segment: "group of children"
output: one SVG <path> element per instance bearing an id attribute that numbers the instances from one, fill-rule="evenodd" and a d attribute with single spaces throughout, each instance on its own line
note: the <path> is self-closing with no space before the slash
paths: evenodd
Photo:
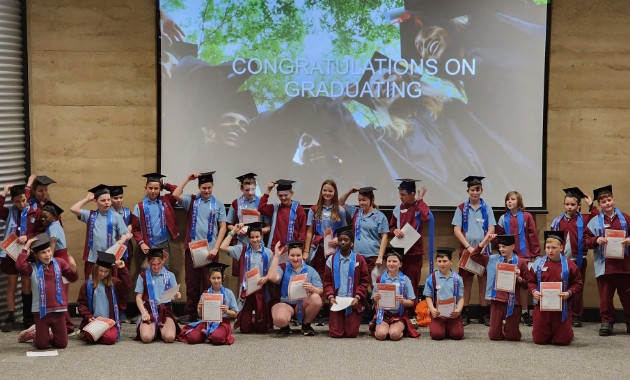
<path id="1" fill-rule="evenodd" d="M 400 179 L 399 192 L 401 203 L 394 208 L 390 220 L 376 207 L 374 187 L 353 187 L 340 197 L 334 180 L 323 181 L 317 202 L 307 212 L 293 197 L 292 180 L 270 181 L 262 198 L 256 197 L 256 173 L 237 176 L 242 194 L 228 208 L 212 194 L 215 172 L 189 174 L 178 186 L 167 184 L 160 173 L 146 173 L 146 197 L 131 210 L 123 206 L 123 185 L 97 185 L 70 209 L 87 227 L 83 254 L 84 278 L 77 302 L 82 328 L 100 321 L 108 326 L 101 335 L 83 334 L 86 341 L 113 345 L 120 337 L 120 324 L 126 321 L 127 295 L 131 288 L 130 264 L 133 254 L 132 237 L 143 262 L 134 289 L 138 311 L 136 339 L 148 344 L 155 340 L 222 345 L 234 343 L 230 319 L 241 333 L 265 333 L 278 326 L 280 334 L 292 334 L 291 320 L 299 322 L 303 336 L 316 335 L 313 326 L 326 300 L 330 306 L 329 335 L 334 338 L 357 337 L 362 319 L 370 324 L 370 333 L 379 340 L 419 336 L 411 317 L 418 301 L 425 237 L 429 237 L 430 270 L 422 291 L 431 314 L 429 329 L 432 339 L 463 339 L 465 326 L 470 322 L 469 305 L 473 278 L 478 277 L 482 312 L 480 322 L 489 326 L 490 340 L 521 340 L 520 321 L 532 325 L 534 343 L 571 344 L 574 327 L 580 327 L 583 308 L 582 294 L 587 249 L 593 249 L 602 323 L 599 335 L 612 335 L 615 290 L 620 295 L 630 333 L 630 264 L 627 216 L 615 208 L 611 185 L 593 191 L 602 211 L 597 211 L 591 199 L 576 188 L 565 189 L 565 212 L 552 222 L 552 231 L 545 232 L 543 257 L 533 216 L 525 211 L 521 195 L 514 191 L 505 196 L 505 212 L 496 224 L 492 207 L 481 198 L 483 177 L 466 177 L 468 199 L 457 207 L 452 223 L 461 250 L 459 272 L 452 270 L 454 248 L 437 248 L 433 258 L 433 216 L 424 200 L 427 189 L 416 187 L 416 179 Z M 65 347 L 74 328 L 68 312 L 68 283 L 78 280 L 77 266 L 67 249 L 60 217 L 63 210 L 48 199 L 47 186 L 55 182 L 46 176 L 30 176 L 27 185 L 6 186 L 0 200 L 0 207 L 10 193 L 13 206 L 0 208 L 0 217 L 7 222 L 5 241 L 14 236 L 22 248 L 16 258 L 3 250 L 0 268 L 8 276 L 7 299 L 9 314 L 2 326 L 3 332 L 12 329 L 18 273 L 22 275 L 22 296 L 25 328 L 19 340 L 33 340 L 37 348 Z M 180 298 L 176 276 L 169 270 L 170 242 L 181 234 L 173 209 L 179 205 L 187 212 L 184 242 L 186 297 L 185 314 L 177 318 L 171 302 Z M 202 319 L 205 294 L 221 295 L 221 322 Z M 542 310 L 540 305 L 549 284 L 559 283 L 558 296 L 563 305 L 553 311 Z M 420 233 L 420 238 L 406 251 L 388 246 L 392 238 L 404 238 L 407 225 Z M 217 262 L 220 254 L 232 258 L 232 274 L 239 279 L 237 295 L 223 285 L 225 269 L 230 266 Z M 197 179 L 198 194 L 183 194 L 185 186 Z M 621 245 L 621 258 L 606 248 L 609 240 Z M 352 193 L 358 193 L 358 206 L 345 204 Z M 590 207 L 589 215 L 578 212 L 583 198 Z M 506 272 L 513 280 L 511 289 L 504 289 Z M 275 187 L 279 203 L 272 204 L 269 197 Z M 82 209 L 91 202 L 97 203 L 94 210 Z M 529 311 L 530 298 L 534 304 L 532 316 Z M 621 239 L 610 231 L 623 232 Z"/>

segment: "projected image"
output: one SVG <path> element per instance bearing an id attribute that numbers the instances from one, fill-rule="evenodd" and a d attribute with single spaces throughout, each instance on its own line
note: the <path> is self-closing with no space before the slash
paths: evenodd
<path id="1" fill-rule="evenodd" d="M 279 178 L 294 178 L 297 198 L 305 203 L 315 202 L 322 179 L 334 178 L 342 192 L 353 185 L 377 187 L 379 204 L 398 204 L 397 177 L 420 178 L 429 189 L 432 206 L 456 206 L 466 194 L 462 179 L 469 175 L 486 175 L 485 195 L 491 204 L 501 205 L 504 193 L 518 188 L 531 206 L 542 206 L 542 157 L 546 23 L 547 6 L 538 1 L 512 0 L 458 0 L 292 1 L 181 0 L 160 2 L 162 91 L 162 172 L 177 179 L 190 172 L 210 168 L 218 170 L 214 193 L 228 200 L 236 190 L 232 178 L 242 172 L 255 171 L 263 182 Z"/>

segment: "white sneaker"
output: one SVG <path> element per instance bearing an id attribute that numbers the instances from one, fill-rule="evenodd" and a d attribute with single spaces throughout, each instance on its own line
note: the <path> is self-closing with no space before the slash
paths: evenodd
<path id="1" fill-rule="evenodd" d="M 17 339 L 19 343 L 23 343 L 28 342 L 33 340 L 35 336 L 35 326 L 34 324 L 27 329 L 22 331 L 18 334 Z"/>

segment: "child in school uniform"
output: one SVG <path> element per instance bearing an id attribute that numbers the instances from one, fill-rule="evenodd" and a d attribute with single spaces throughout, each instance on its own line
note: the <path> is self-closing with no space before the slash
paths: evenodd
<path id="1" fill-rule="evenodd" d="M 172 195 L 183 207 L 187 212 L 187 223 L 184 242 L 185 252 L 185 276 L 187 300 L 185 306 L 185 315 L 179 320 L 183 324 L 200 319 L 197 313 L 197 302 L 203 289 L 210 287 L 208 272 L 208 264 L 201 266 L 195 266 L 189 244 L 201 240 L 207 240 L 207 261 L 216 261 L 220 246 L 225 236 L 227 219 L 224 205 L 220 200 L 216 199 L 212 193 L 214 183 L 213 176 L 215 171 L 204 173 L 192 173 L 173 191 Z M 199 193 L 187 195 L 182 193 L 188 182 L 194 179 L 198 180 Z"/>
<path id="2" fill-rule="evenodd" d="M 111 205 L 111 198 L 108 186 L 101 184 L 89 190 L 87 196 L 72 206 L 71 210 L 77 217 L 81 221 L 87 224 L 85 243 L 83 256 L 84 264 L 84 278 L 87 279 L 90 275 L 92 271 L 92 267 L 96 261 L 98 255 L 97 251 L 105 251 L 116 243 L 124 245 L 132 236 L 120 215 L 112 210 Z M 83 206 L 93 201 L 97 204 L 97 210 L 88 210 L 82 209 Z"/>
<path id="3" fill-rule="evenodd" d="M 14 185 L 10 184 L 5 187 L 3 192 L 0 196 L 0 219 L 4 220 L 6 224 L 3 241 L 7 239 L 11 234 L 15 233 L 20 243 L 24 244 L 27 240 L 44 231 L 44 227 L 41 221 L 41 209 L 29 204 L 26 194 L 25 185 Z M 7 317 L 0 327 L 4 333 L 12 330 L 14 322 L 15 300 L 15 293 L 17 289 L 18 271 L 16 267 L 16 262 L 0 248 L 0 271 L 7 276 L 6 298 L 7 306 Z M 21 276 L 23 310 L 28 310 L 32 302 L 32 296 L 30 278 L 26 276 Z M 32 315 L 24 312 L 23 323 L 24 328 L 30 327 L 33 323 Z M 6 198 L 10 193 L 12 206 L 4 207 Z"/>
<path id="4" fill-rule="evenodd" d="M 294 194 L 292 187 L 295 181 L 282 179 L 269 182 L 266 191 L 260 200 L 258 210 L 261 214 L 271 219 L 271 224 L 270 235 L 267 244 L 267 248 L 275 247 L 276 242 L 280 242 L 281 246 L 285 246 L 287 241 L 299 240 L 304 241 L 306 232 L 306 215 L 304 210 L 298 201 L 292 200 Z M 280 201 L 278 204 L 269 204 L 269 196 L 270 192 L 277 184 L 277 195 Z"/>
<path id="5" fill-rule="evenodd" d="M 347 225 L 345 209 L 339 206 L 338 192 L 335 180 L 329 179 L 322 183 L 318 200 L 309 210 L 306 224 L 307 224 L 306 240 L 303 254 L 310 266 L 314 268 L 321 277 L 324 273 L 326 261 L 329 255 L 325 255 L 324 238 L 324 234 L 330 228 L 332 232 L 339 228 Z"/>
<path id="6" fill-rule="evenodd" d="M 358 336 L 361 320 L 361 314 L 365 305 L 365 301 L 370 283 L 370 277 L 367 264 L 364 258 L 352 249 L 354 236 L 351 226 L 345 226 L 335 231 L 338 241 L 338 248 L 335 254 L 328 258 L 323 280 L 324 297 L 329 300 L 331 307 L 336 304 L 336 297 L 353 297 L 352 305 L 343 310 L 330 312 L 329 321 L 329 335 L 334 338 L 354 338 Z"/>
<path id="7" fill-rule="evenodd" d="M 234 328 L 240 328 L 240 332 L 245 334 L 254 332 L 259 333 L 265 333 L 273 328 L 270 310 L 271 297 L 267 287 L 268 273 L 273 257 L 273 253 L 263 245 L 262 231 L 264 226 L 262 222 L 251 223 L 246 226 L 240 223 L 235 225 L 232 231 L 227 234 L 231 237 L 237 236 L 240 230 L 247 226 L 247 234 L 249 241 L 247 245 L 238 244 L 230 247 L 229 237 L 221 243 L 220 252 L 225 253 L 239 262 L 240 271 L 239 276 L 239 295 L 238 304 L 239 312 L 236 318 Z M 257 284 L 261 289 L 248 293 L 247 273 L 257 268 L 260 278 Z"/>
<path id="8" fill-rule="evenodd" d="M 121 324 L 118 298 L 122 295 L 127 293 L 131 288 L 131 281 L 129 273 L 123 260 L 116 261 L 115 255 L 108 253 L 99 250 L 97 259 L 90 276 L 80 288 L 77 303 L 78 312 L 83 318 L 80 327 L 82 329 L 89 323 L 96 318 L 101 317 L 111 319 L 115 321 L 115 325 L 105 332 L 102 337 L 95 342 L 92 336 L 88 333 L 84 333 L 83 338 L 87 343 L 96 343 L 108 345 L 115 344 L 120 336 Z M 115 265 L 118 269 L 118 277 L 113 277 L 113 268 Z"/>
<path id="9" fill-rule="evenodd" d="M 597 217 L 593 217 L 588 223 L 585 233 L 585 241 L 588 248 L 593 250 L 593 261 L 600 302 L 600 312 L 601 324 L 599 332 L 600 336 L 612 336 L 614 320 L 614 306 L 613 299 L 616 290 L 623 308 L 627 332 L 630 333 L 630 251 L 628 247 L 630 243 L 630 231 L 628 224 L 630 217 L 616 208 L 612 190 L 612 184 L 593 190 L 593 199 L 597 200 L 601 211 Z M 606 230 L 624 231 L 626 238 L 622 241 L 623 258 L 606 258 L 606 251 L 608 240 L 606 236 Z"/>
<path id="10" fill-rule="evenodd" d="M 165 291 L 177 286 L 175 275 L 164 267 L 165 257 L 168 254 L 161 248 L 151 248 L 147 254 L 147 258 L 149 266 L 146 270 L 142 271 L 138 277 L 135 285 L 136 303 L 141 316 L 138 320 L 137 332 L 135 340 L 140 340 L 144 343 L 150 343 L 160 338 L 164 343 L 172 343 L 176 338 L 180 332 L 180 328 L 175 319 L 172 308 L 172 302 L 160 304 L 158 303 Z M 172 299 L 176 300 L 182 297 L 178 291 Z"/>
<path id="11" fill-rule="evenodd" d="M 490 327 L 488 335 L 491 340 L 521 341 L 521 333 L 519 328 L 522 306 L 520 302 L 521 289 L 527 289 L 527 282 L 529 274 L 527 262 L 514 253 L 515 239 L 514 235 L 497 235 L 489 233 L 475 249 L 469 258 L 485 267 L 488 278 L 485 294 L 485 299 L 491 303 L 490 310 Z M 516 280 L 513 293 L 495 289 L 497 273 L 497 266 L 501 263 L 511 264 L 516 266 L 515 270 Z M 481 253 L 489 243 L 496 238 L 499 254 L 485 255 Z"/>
<path id="12" fill-rule="evenodd" d="M 578 267 L 563 255 L 564 245 L 564 233 L 557 231 L 544 231 L 546 256 L 538 258 L 530 270 L 528 282 L 529 291 L 533 296 L 536 303 L 533 314 L 534 321 L 532 333 L 533 342 L 537 344 L 547 344 L 568 345 L 572 342 L 574 334 L 569 316 L 570 312 L 567 300 L 580 293 L 583 283 Z M 540 304 L 542 297 L 541 284 L 545 282 L 561 282 L 563 287 L 559 297 L 563 300 L 561 311 L 540 311 Z"/>
<path id="13" fill-rule="evenodd" d="M 496 223 L 492 207 L 485 202 L 481 197 L 483 192 L 482 181 L 485 177 L 473 176 L 469 176 L 464 179 L 467 185 L 468 200 L 457 207 L 452 222 L 455 236 L 461 245 L 460 259 L 466 250 L 471 254 L 488 233 L 493 234 L 495 230 Z M 460 267 L 459 274 L 464 282 L 464 308 L 462 313 L 462 317 L 464 326 L 470 323 L 470 316 L 468 310 L 468 306 L 470 302 L 472 285 L 475 274 Z M 484 297 L 487 279 L 486 272 L 482 276 L 478 276 L 479 296 L 481 309 L 481 316 L 478 322 L 489 326 L 489 315 L 490 309 Z"/>
<path id="14" fill-rule="evenodd" d="M 424 234 L 422 230 L 423 223 L 430 222 L 429 238 L 431 250 L 433 243 L 433 216 L 423 198 L 427 191 L 425 187 L 416 190 L 416 183 L 420 180 L 410 179 L 397 179 L 401 182 L 398 188 L 401 203 L 396 206 L 393 211 L 389 223 L 389 232 L 394 236 L 400 238 L 404 237 L 404 233 L 401 229 L 408 224 L 421 234 L 420 238 L 407 252 L 403 257 L 402 270 L 409 278 L 416 289 L 421 279 L 421 274 L 423 262 L 424 248 Z M 429 259 L 431 263 L 433 259 L 433 252 L 430 252 Z"/>
<path id="15" fill-rule="evenodd" d="M 35 333 L 33 341 L 36 348 L 42 350 L 52 345 L 55 348 L 65 348 L 68 343 L 68 335 L 65 323 L 64 314 L 68 306 L 67 298 L 62 290 L 62 276 L 72 283 L 78 279 L 76 264 L 73 258 L 69 256 L 67 261 L 54 259 L 48 235 L 44 233 L 27 240 L 24 248 L 18 257 L 16 264 L 18 271 L 24 276 L 30 277 L 32 286 L 36 290 L 37 296 L 32 299 L 32 305 L 24 310 L 25 313 L 32 312 L 35 320 Z M 31 250 L 33 255 L 28 255 Z"/>
<path id="16" fill-rule="evenodd" d="M 29 178 L 28 183 L 25 190 L 26 195 L 31 205 L 36 208 L 44 205 L 49 199 L 48 186 L 57 182 L 47 176 L 43 175 L 31 175 Z"/>
<path id="17" fill-rule="evenodd" d="M 131 212 L 129 208 L 123 206 L 124 196 L 124 189 L 127 185 L 114 185 L 112 186 L 108 186 L 110 191 L 112 210 L 120 215 L 127 226 L 129 232 L 132 232 L 132 219 L 136 217 Z M 126 313 L 128 300 L 128 296 L 126 293 L 121 295 L 118 299 L 120 312 L 120 319 L 121 323 L 125 323 L 129 322 Z M 130 268 L 133 256 L 132 239 L 128 239 L 126 243 L 126 250 L 123 254 L 122 258 L 127 268 Z M 118 266 L 113 266 L 113 276 L 118 278 Z"/>
<path id="18" fill-rule="evenodd" d="M 527 263 L 532 263 L 540 254 L 540 247 L 538 233 L 533 216 L 528 212 L 524 211 L 525 207 L 521 194 L 516 191 L 509 191 L 505 197 L 505 202 L 506 212 L 500 216 L 495 230 L 497 234 L 510 234 L 515 236 L 515 247 L 514 251 L 519 257 L 524 258 Z M 532 318 L 530 314 L 530 309 L 527 292 L 521 292 L 521 304 L 527 309 L 521 314 L 521 319 L 525 326 L 532 326 Z"/>
<path id="19" fill-rule="evenodd" d="M 272 306 L 271 313 L 274 325 L 280 328 L 279 333 L 285 335 L 291 334 L 290 323 L 292 317 L 296 318 L 301 327 L 302 335 L 307 336 L 314 336 L 315 332 L 311 325 L 322 307 L 323 284 L 319 275 L 313 268 L 305 263 L 303 259 L 304 242 L 300 241 L 287 242 L 286 248 L 281 248 L 278 242 L 275 248 L 274 257 L 269 272 L 269 280 L 281 286 L 281 297 L 279 302 Z M 308 298 L 297 300 L 290 300 L 288 288 L 292 277 L 306 273 L 306 278 L 302 286 Z M 278 264 L 278 260 L 285 251 L 288 255 L 288 263 Z"/>
<path id="20" fill-rule="evenodd" d="M 455 249 L 444 247 L 437 248 L 436 259 L 437 269 L 427 277 L 423 293 L 426 298 L 428 308 L 431 314 L 431 321 L 429 325 L 429 329 L 430 335 L 433 340 L 442 340 L 447 338 L 454 340 L 461 340 L 464 336 L 464 330 L 461 314 L 464 306 L 463 301 L 463 280 L 457 273 L 451 269 L 452 265 L 452 254 Z M 452 304 L 453 311 L 448 315 L 443 315 L 438 311 L 439 301 L 449 302 L 447 304 Z"/>
<path id="21" fill-rule="evenodd" d="M 234 343 L 230 321 L 230 319 L 235 319 L 239 311 L 235 297 L 231 290 L 223 286 L 224 270 L 230 266 L 217 262 L 212 262 L 209 266 L 209 281 L 211 285 L 204 293 L 213 294 L 222 294 L 223 302 L 221 307 L 222 313 L 222 322 L 205 322 L 201 320 L 186 325 L 179 334 L 178 340 L 192 344 L 197 344 L 206 342 L 215 345 L 230 345 Z M 203 295 L 199 298 L 198 310 L 198 314 L 201 315 Z"/>
<path id="22" fill-rule="evenodd" d="M 161 248 L 170 256 L 170 249 L 169 240 L 179 238 L 179 229 L 175 215 L 174 208 L 176 201 L 172 194 L 160 195 L 161 191 L 165 189 L 170 192 L 174 191 L 176 186 L 167 183 L 163 185 L 163 179 L 165 176 L 159 173 L 148 173 L 142 176 L 146 179 L 145 189 L 147 194 L 143 200 L 135 205 L 133 213 L 132 224 L 132 232 L 141 252 L 146 256 L 150 248 Z M 169 260 L 168 256 L 163 266 L 169 267 Z"/>
<path id="23" fill-rule="evenodd" d="M 227 216 L 228 230 L 232 231 L 235 225 L 239 223 L 246 223 L 243 219 L 243 210 L 258 210 L 260 199 L 256 194 L 257 185 L 256 178 L 256 174 L 250 172 L 235 178 L 239 181 L 239 188 L 242 194 L 237 198 L 233 200 L 228 211 Z M 240 244 L 248 245 L 248 238 L 245 229 L 240 229 L 239 234 L 232 239 L 231 245 Z M 268 233 L 270 229 L 269 225 L 270 219 L 263 215 L 259 215 L 258 222 L 262 222 L 266 224 L 262 231 L 263 235 Z M 232 264 L 232 276 L 236 277 L 240 274 L 240 269 L 238 265 L 238 261 L 233 259 Z"/>
<path id="24" fill-rule="evenodd" d="M 377 308 L 377 312 L 369 327 L 370 333 L 378 340 L 385 340 L 389 337 L 393 341 L 397 341 L 403 338 L 404 336 L 414 338 L 421 336 L 415 329 L 408 316 L 408 309 L 413 309 L 416 302 L 416 298 L 414 288 L 412 281 L 401 270 L 403 263 L 403 249 L 395 248 L 389 248 L 385 258 L 385 263 L 387 270 L 377 279 L 376 284 L 393 284 L 397 285 L 397 292 L 395 297 L 399 307 L 396 309 L 389 309 L 378 307 L 378 304 L 381 299 L 381 294 L 377 292 L 377 287 L 373 295 L 373 299 Z"/>

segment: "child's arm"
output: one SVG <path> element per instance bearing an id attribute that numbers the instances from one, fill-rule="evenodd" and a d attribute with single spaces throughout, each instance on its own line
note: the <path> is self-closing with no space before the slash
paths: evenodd
<path id="1" fill-rule="evenodd" d="M 576 265 L 570 265 L 574 263 L 568 263 L 569 267 L 569 285 L 566 293 L 568 293 L 566 296 L 567 298 L 582 291 L 583 287 L 583 280 Z"/>
<path id="2" fill-rule="evenodd" d="M 421 188 L 417 190 L 417 193 L 416 208 L 420 211 L 421 215 L 421 222 L 425 222 L 429 220 L 429 213 L 430 209 L 427 203 L 423 199 L 427 191 L 426 187 L 422 186 Z"/>
<path id="3" fill-rule="evenodd" d="M 329 256 L 326 263 L 324 272 L 323 281 L 323 291 L 324 297 L 330 301 L 331 305 L 335 303 L 333 275 L 332 271 L 328 264 L 329 261 L 332 265 L 332 260 L 333 256 Z"/>
<path id="4" fill-rule="evenodd" d="M 33 175 L 29 176 L 25 189 L 25 194 L 27 201 L 30 201 L 31 197 L 31 191 L 33 184 L 36 179 L 36 175 L 32 174 Z"/>
<path id="5" fill-rule="evenodd" d="M 383 259 L 388 242 L 388 233 L 386 232 L 381 234 L 381 242 L 380 244 L 378 256 L 376 261 L 376 265 L 380 265 L 383 263 Z"/>
<path id="6" fill-rule="evenodd" d="M 306 232 L 306 236 L 303 254 L 303 258 L 304 260 L 308 260 L 310 253 L 311 244 L 313 235 L 313 226 L 311 225 L 312 226 L 307 226 Z"/>
<path id="7" fill-rule="evenodd" d="M 135 297 L 137 307 L 141 314 L 141 318 L 144 324 L 145 323 L 150 323 L 151 316 L 150 315 L 147 311 L 144 306 L 143 295 L 143 293 L 136 293 L 136 299 Z"/>
<path id="8" fill-rule="evenodd" d="M 9 208 L 4 207 L 5 202 L 7 195 L 8 195 L 13 184 L 10 184 L 6 185 L 0 197 L 0 219 L 4 220 L 6 221 L 8 217 L 9 213 Z"/>
<path id="9" fill-rule="evenodd" d="M 75 282 L 79 279 L 76 263 L 72 255 L 68 253 L 68 257 L 67 261 L 63 260 L 58 260 L 62 274 L 69 282 Z"/>
<path id="10" fill-rule="evenodd" d="M 219 247 L 219 252 L 224 253 L 228 253 L 229 255 L 229 251 L 231 240 L 231 238 L 237 234 L 242 229 L 244 225 L 241 223 L 236 223 L 231 232 L 227 232 L 228 238 L 222 240 L 222 241 Z"/>
<path id="11" fill-rule="evenodd" d="M 522 262 L 520 258 L 517 266 L 517 270 L 516 285 L 522 288 L 523 289 L 528 289 L 528 285 L 529 271 L 527 262 L 523 261 Z"/>
<path id="12" fill-rule="evenodd" d="M 350 189 L 339 198 L 339 206 L 345 208 L 345 204 L 348 198 L 351 194 L 359 191 L 359 187 L 358 186 L 354 186 Z"/>
<path id="13" fill-rule="evenodd" d="M 27 277 L 31 276 L 33 269 L 29 262 L 27 261 L 29 256 L 30 248 L 31 244 L 38 239 L 34 237 L 28 240 L 25 245 L 22 251 L 19 255 L 16 262 L 16 268 L 20 274 Z"/>
<path id="14" fill-rule="evenodd" d="M 483 250 L 496 236 L 495 234 L 489 232 L 484 238 L 480 244 L 471 252 L 470 259 L 486 267 L 489 261 L 489 256 L 480 254 Z"/>
<path id="15" fill-rule="evenodd" d="M 118 268 L 118 280 L 120 280 L 116 282 L 116 290 L 117 294 L 121 295 L 126 294 L 130 291 L 132 286 L 129 271 L 125 265 L 124 261 L 120 260 L 115 262 Z"/>
<path id="16" fill-rule="evenodd" d="M 281 243 L 277 242 L 275 246 L 274 255 L 268 271 L 267 277 L 272 283 L 279 284 L 281 280 L 278 270 L 278 265 L 279 257 L 287 250 L 286 246 L 281 249 Z M 290 264 L 287 264 L 287 271 Z"/>
<path id="17" fill-rule="evenodd" d="M 535 266 L 536 268 L 536 262 L 529 271 L 528 275 L 527 280 L 528 291 L 532 294 L 534 299 L 540 300 L 541 293 L 537 290 L 538 286 L 536 274 L 534 270 Z"/>
<path id="18" fill-rule="evenodd" d="M 192 173 L 187 177 L 176 187 L 172 193 L 172 195 L 177 201 L 181 203 L 183 199 L 182 194 L 183 196 L 183 191 L 185 187 L 188 183 L 189 181 L 197 179 L 199 177 L 199 173 Z"/>
<path id="19" fill-rule="evenodd" d="M 527 216 L 527 223 L 526 221 L 527 229 L 526 233 L 528 241 L 529 249 L 527 253 L 527 258 L 532 261 L 533 261 L 540 255 L 541 249 L 538 235 L 538 231 L 533 216 L 529 213 L 525 213 Z"/>
<path id="20" fill-rule="evenodd" d="M 260 199 L 259 203 L 258 210 L 261 214 L 266 216 L 268 217 L 272 217 L 274 212 L 274 208 L 273 204 L 268 204 L 270 191 L 275 187 L 275 182 L 271 181 L 273 182 L 269 182 L 268 186 L 266 191 Z"/>
<path id="21" fill-rule="evenodd" d="M 94 194 L 90 192 L 88 192 L 86 197 L 74 204 L 71 208 L 71 212 L 80 218 L 81 216 L 81 210 L 84 205 L 94 200 Z"/>
<path id="22" fill-rule="evenodd" d="M 464 249 L 470 251 L 468 252 L 472 253 L 474 249 L 468 242 L 462 232 L 461 227 L 462 226 L 455 225 L 454 228 L 454 235 Z"/>
<path id="23" fill-rule="evenodd" d="M 227 227 L 226 222 L 222 221 L 223 222 L 219 222 L 219 229 L 215 243 L 215 244 L 209 253 L 209 258 L 212 259 L 220 252 L 220 248 L 222 245 L 223 241 L 228 241 L 228 246 L 231 241 L 231 237 L 225 239 L 226 235 Z"/>

